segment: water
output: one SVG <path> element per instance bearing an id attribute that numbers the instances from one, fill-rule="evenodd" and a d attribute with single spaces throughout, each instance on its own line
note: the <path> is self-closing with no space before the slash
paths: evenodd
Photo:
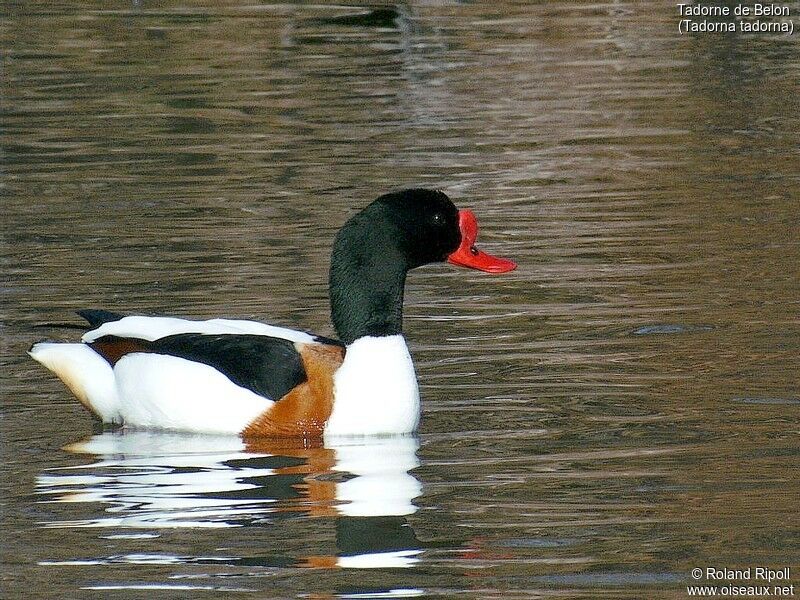
<path id="1" fill-rule="evenodd" d="M 605 4 L 410 2 L 367 16 L 356 6 L 298 3 L 179 5 L 63 3 L 5 5 L 2 293 L 3 598 L 252 597 L 684 598 L 692 567 L 798 567 L 798 498 L 800 226 L 798 222 L 800 71 L 797 36 L 677 35 L 677 8 L 622 1 Z M 412 185 L 438 187 L 478 214 L 484 248 L 519 261 L 517 272 L 495 277 L 442 266 L 425 267 L 408 278 L 405 327 L 422 386 L 423 422 L 418 436 L 320 448 L 141 432 L 93 432 L 90 418 L 64 388 L 23 353 L 38 338 L 73 339 L 78 331 L 52 325 L 78 322 L 71 312 L 82 307 L 201 317 L 222 315 L 255 318 L 330 335 L 326 282 L 331 237 L 348 216 L 382 192 Z"/>

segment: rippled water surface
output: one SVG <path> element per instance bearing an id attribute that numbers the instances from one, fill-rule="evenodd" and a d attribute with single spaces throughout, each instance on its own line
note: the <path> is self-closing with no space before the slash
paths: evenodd
<path id="1" fill-rule="evenodd" d="M 800 586 L 800 389 L 800 233 L 800 48 L 797 36 L 677 35 L 677 7 L 660 3 L 411 2 L 370 8 L 332 3 L 57 3 L 4 5 L 2 204 L 2 598 L 276 597 L 684 598 L 692 567 L 794 567 L 792 582 Z M 76 338 L 74 309 L 85 307 L 197 317 L 243 316 L 331 335 L 326 288 L 328 253 L 336 228 L 358 208 L 385 191 L 414 185 L 441 188 L 480 216 L 483 246 L 520 262 L 517 272 L 497 277 L 434 265 L 410 274 L 404 325 L 420 378 L 424 418 L 418 436 L 307 447 L 163 433 L 93 431 L 91 419 L 59 383 L 24 354 L 34 340 Z M 800 3 L 788 3 L 797 22 Z"/>

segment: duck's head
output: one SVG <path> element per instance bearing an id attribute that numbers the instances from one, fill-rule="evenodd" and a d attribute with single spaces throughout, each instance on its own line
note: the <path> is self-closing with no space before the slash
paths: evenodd
<path id="1" fill-rule="evenodd" d="M 475 248 L 478 227 L 475 215 L 469 210 L 458 210 L 444 192 L 425 189 L 410 189 L 381 196 L 346 222 L 337 235 L 332 254 L 330 284 L 333 321 L 338 333 L 346 344 L 363 335 L 388 335 L 401 332 L 403 288 L 407 271 L 429 263 L 444 262 L 492 273 L 503 273 L 517 268 L 514 262 L 487 254 Z"/>
<path id="2" fill-rule="evenodd" d="M 349 220 L 338 234 L 334 253 L 342 246 L 356 247 L 358 255 L 375 254 L 376 259 L 387 255 L 401 260 L 407 270 L 430 263 L 447 261 L 453 264 L 493 273 L 507 272 L 517 267 L 513 261 L 492 256 L 477 249 L 475 245 L 478 231 L 477 219 L 471 210 L 458 210 L 446 194 L 440 190 L 410 189 L 399 192 L 383 195 Z"/>

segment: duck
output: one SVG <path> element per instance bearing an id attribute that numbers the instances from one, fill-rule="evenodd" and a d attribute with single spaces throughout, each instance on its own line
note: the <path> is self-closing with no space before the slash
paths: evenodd
<path id="1" fill-rule="evenodd" d="M 416 431 L 420 418 L 420 399 L 416 373 L 402 328 L 404 287 L 409 270 L 433 263 L 445 263 L 496 274 L 516 269 L 516 262 L 483 252 L 475 246 L 479 226 L 475 214 L 467 209 L 459 210 L 444 191 L 416 188 L 383 194 L 345 222 L 336 235 L 331 252 L 329 290 L 332 323 L 338 339 L 255 321 L 224 318 L 197 320 L 163 316 L 125 315 L 107 310 L 85 309 L 76 312 L 88 322 L 88 329 L 79 342 L 42 341 L 33 345 L 28 355 L 55 374 L 90 413 L 104 424 L 136 429 L 153 429 L 256 437 L 324 439 L 334 436 L 361 436 L 407 434 Z"/>

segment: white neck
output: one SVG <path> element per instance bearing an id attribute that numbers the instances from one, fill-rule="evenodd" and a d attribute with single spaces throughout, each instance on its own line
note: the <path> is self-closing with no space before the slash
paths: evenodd
<path id="1" fill-rule="evenodd" d="M 402 434 L 414 431 L 418 425 L 420 408 L 418 388 L 412 360 L 403 336 L 399 334 L 379 337 L 365 336 L 356 340 L 348 346 L 343 363 L 334 376 L 334 403 L 332 412 L 325 429 L 325 436 L 353 435 Z"/>

